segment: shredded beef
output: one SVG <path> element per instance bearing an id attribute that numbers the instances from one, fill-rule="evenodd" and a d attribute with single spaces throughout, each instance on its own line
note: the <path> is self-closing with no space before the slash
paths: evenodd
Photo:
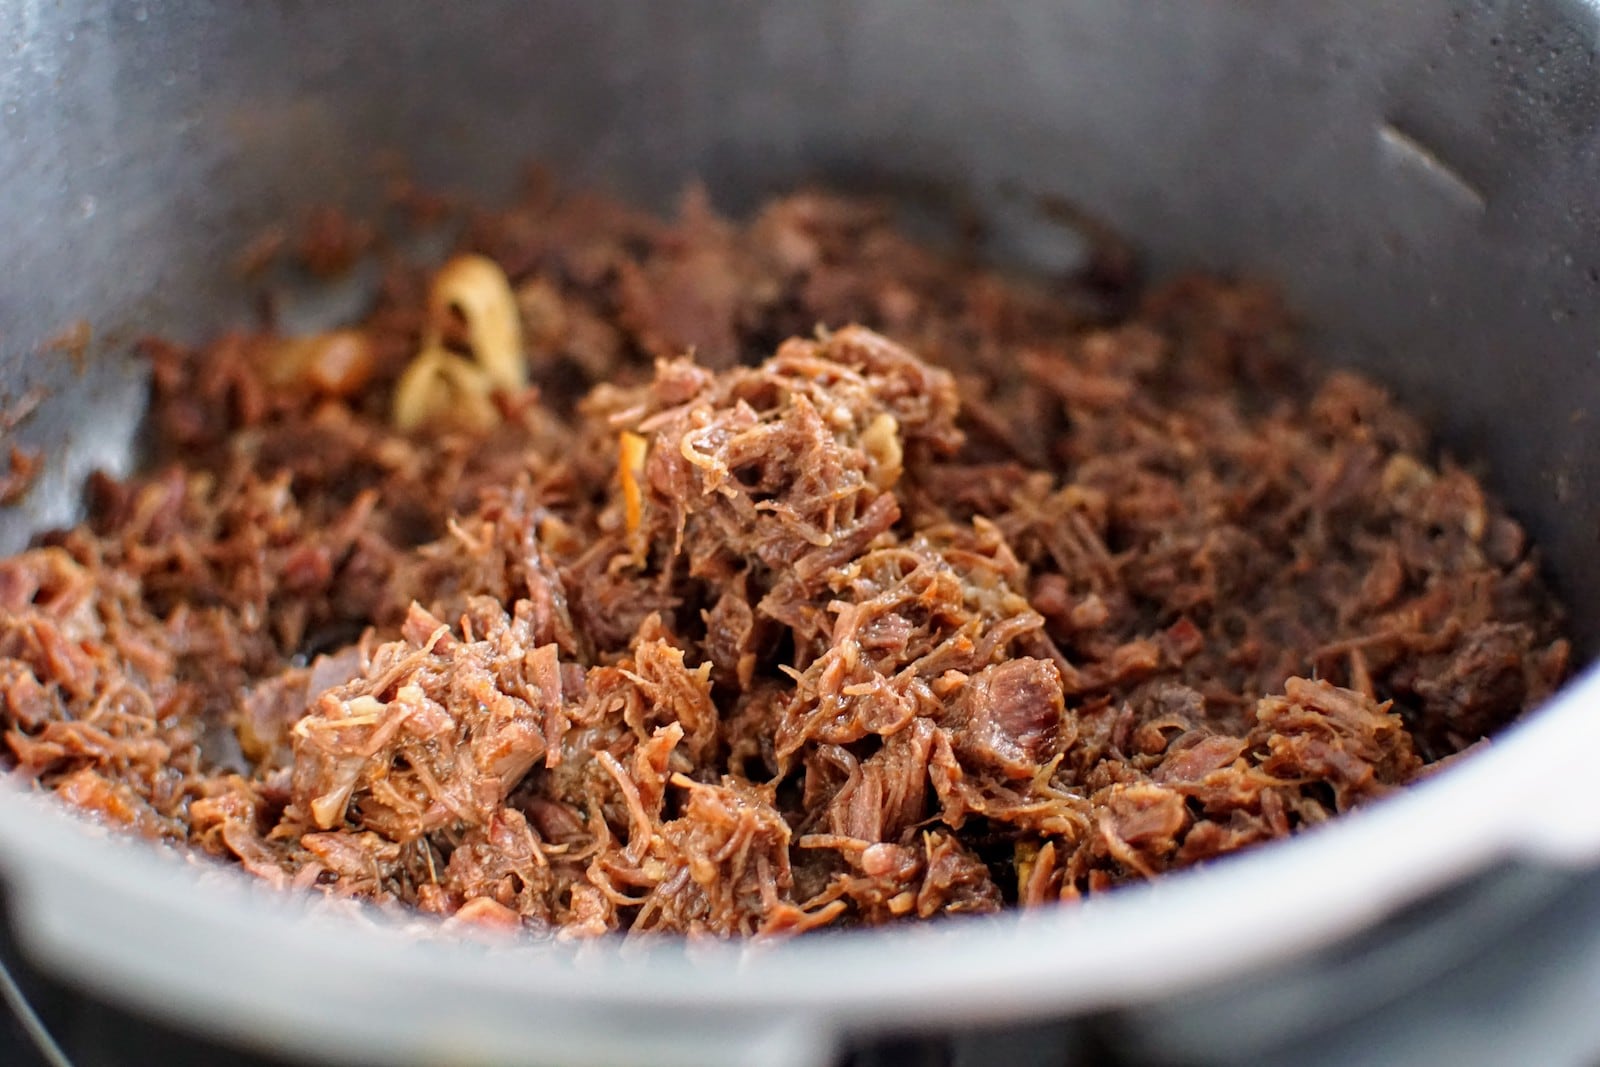
<path id="1" fill-rule="evenodd" d="M 92 479 L 90 519 L 0 563 L 0 718 L 10 772 L 106 823 L 229 861 L 278 886 L 419 909 L 462 931 L 516 930 L 571 939 L 613 931 L 765 936 L 1064 901 L 1285 836 L 1383 796 L 1514 719 L 1554 690 L 1568 667 L 1560 617 L 1518 525 L 1375 384 L 1343 372 L 1319 377 L 1300 360 L 1292 322 L 1266 288 L 1195 275 L 1138 293 L 1131 264 L 1068 281 L 1014 279 L 900 236 L 885 205 L 808 191 L 771 202 L 744 226 L 719 218 L 697 192 L 669 222 L 542 182 L 513 210 L 472 220 L 463 250 L 491 258 L 507 276 L 531 387 L 490 389 L 471 362 L 474 306 L 463 296 L 448 321 L 429 320 L 428 273 L 394 262 L 365 322 L 310 339 L 232 334 L 199 351 L 151 340 L 153 465 L 132 480 Z M 336 274 L 371 246 L 372 232 L 322 213 L 298 250 L 309 271 Z M 402 433 L 389 404 L 422 350 L 445 377 L 417 386 L 433 421 Z"/>

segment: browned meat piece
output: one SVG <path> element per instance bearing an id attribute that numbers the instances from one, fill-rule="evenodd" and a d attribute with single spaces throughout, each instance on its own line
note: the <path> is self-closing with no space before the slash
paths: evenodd
<path id="1" fill-rule="evenodd" d="M 500 809 L 485 822 L 468 830 L 451 853 L 440 882 L 449 902 L 448 909 L 459 915 L 463 906 L 486 897 L 509 910 L 514 918 L 544 926 L 553 920 L 550 902 L 555 876 L 541 840 L 522 813 L 512 809 Z"/>
<path id="2" fill-rule="evenodd" d="M 15 505 L 25 498 L 34 484 L 42 467 L 43 458 L 42 453 L 34 449 L 26 449 L 12 443 L 9 447 L 9 468 L 0 478 L 0 506 Z"/>
<path id="3" fill-rule="evenodd" d="M 846 778 L 828 800 L 825 812 L 830 833 L 866 843 L 897 841 L 923 821 L 927 807 L 929 762 L 935 730 L 927 718 L 914 718 L 908 725 L 887 737 L 879 750 L 861 764 L 846 750 L 832 745 L 818 756 L 846 770 Z M 811 792 L 814 797 L 829 791 L 825 776 Z M 819 776 L 827 773 L 819 767 Z"/>
<path id="4" fill-rule="evenodd" d="M 1430 740 L 1436 740 L 1440 731 L 1448 731 L 1458 747 L 1485 734 L 1512 716 L 1526 703 L 1530 682 L 1528 674 L 1539 668 L 1526 660 L 1526 650 L 1532 642 L 1524 626 L 1487 624 L 1468 631 L 1438 673 L 1419 678 L 1414 684 Z"/>
<path id="5" fill-rule="evenodd" d="M 372 244 L 375 236 L 370 226 L 333 207 L 323 206 L 309 213 L 295 248 L 296 258 L 306 270 L 320 277 L 334 277 L 350 269 Z"/>
<path id="6" fill-rule="evenodd" d="M 470 603 L 459 640 L 448 627 L 416 608 L 406 624 L 406 639 L 378 647 L 362 677 L 323 693 L 293 728 L 293 794 L 295 814 L 322 831 L 343 827 L 352 804 L 358 809 L 357 823 L 404 845 L 436 829 L 482 824 L 499 810 L 513 787 L 546 752 L 545 720 L 563 702 L 560 686 L 535 666 L 539 653 L 527 611 L 508 618 L 498 601 L 483 597 Z"/>
<path id="7" fill-rule="evenodd" d="M 954 702 L 948 724 L 955 735 L 957 752 L 964 758 L 989 767 L 1012 779 L 1032 777 L 1071 741 L 1063 732 L 1064 707 L 1059 670 L 1051 663 L 1026 657 L 987 667 L 969 679 Z"/>
<path id="8" fill-rule="evenodd" d="M 1409 780 L 1420 766 L 1399 716 L 1368 697 L 1321 682 L 1290 678 L 1283 697 L 1264 698 L 1256 709 L 1257 726 L 1249 735 L 1254 748 L 1266 750 L 1260 766 L 1271 775 L 1287 782 L 1320 782 L 1330 787 L 1340 812 Z"/>

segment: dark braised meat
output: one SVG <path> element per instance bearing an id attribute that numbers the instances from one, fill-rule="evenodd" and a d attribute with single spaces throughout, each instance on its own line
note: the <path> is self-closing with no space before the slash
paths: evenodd
<path id="1" fill-rule="evenodd" d="M 235 334 L 197 351 L 151 341 L 155 466 L 130 481 L 92 480 L 90 520 L 0 564 L 0 718 L 11 772 L 114 826 L 209 853 L 281 886 L 416 908 L 466 924 L 571 937 L 622 929 L 725 936 L 785 933 L 1064 901 L 1294 833 L 1392 791 L 1531 708 L 1563 680 L 1568 644 L 1520 528 L 1372 382 L 1302 367 L 1290 321 L 1265 289 L 1197 276 L 1109 299 L 1106 277 L 1050 283 L 1012 279 L 899 236 L 881 205 L 808 192 L 771 202 L 746 226 L 720 219 L 695 195 L 672 222 L 543 186 L 512 211 L 475 220 L 462 255 L 437 275 L 392 265 L 375 311 L 355 328 L 307 338 Z M 370 232 L 321 219 L 307 264 L 330 273 L 369 247 Z"/>

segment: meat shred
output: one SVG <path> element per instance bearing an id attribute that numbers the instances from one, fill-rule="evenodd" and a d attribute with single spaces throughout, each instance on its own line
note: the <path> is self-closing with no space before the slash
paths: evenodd
<path id="1" fill-rule="evenodd" d="M 610 931 L 763 936 L 1060 902 L 1280 838 L 1380 797 L 1519 716 L 1562 682 L 1569 650 L 1521 529 L 1375 385 L 1345 372 L 1318 378 L 1299 362 L 1293 325 L 1267 289 L 1203 276 L 1134 292 L 1130 272 L 1052 282 L 1009 278 L 901 237 L 883 205 L 810 191 L 772 201 L 746 226 L 719 219 L 696 193 L 672 222 L 542 184 L 516 209 L 474 221 L 466 245 L 501 264 L 515 291 L 533 387 L 497 398 L 493 423 L 401 433 L 389 425 L 388 398 L 425 332 L 425 273 L 394 263 L 370 318 L 324 342 L 237 333 L 196 351 L 152 340 L 154 465 L 132 480 L 93 479 L 90 520 L 0 564 L 0 718 L 11 772 L 107 823 L 232 862 L 275 885 L 423 910 L 458 926 L 582 938 Z M 323 219 L 307 266 L 330 273 L 366 247 L 367 231 Z"/>

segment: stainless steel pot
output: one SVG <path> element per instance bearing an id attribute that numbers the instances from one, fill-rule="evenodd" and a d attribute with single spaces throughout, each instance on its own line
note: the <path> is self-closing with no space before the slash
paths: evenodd
<path id="1" fill-rule="evenodd" d="M 131 463 L 143 393 L 127 340 L 153 327 L 197 338 L 244 313 L 246 296 L 225 267 L 253 233 L 314 203 L 369 204 L 383 153 L 398 152 L 423 182 L 493 198 L 529 157 L 659 206 L 696 175 L 732 210 L 803 179 L 946 191 L 989 214 L 997 254 L 1024 261 L 1055 254 L 1027 206 L 1037 194 L 1064 194 L 1137 237 L 1155 268 L 1202 264 L 1281 278 L 1328 360 L 1365 369 L 1413 401 L 1457 454 L 1479 458 L 1542 546 L 1586 655 L 1599 634 L 1600 430 L 1600 9 L 1590 0 L 1270 2 L 751 4 L 222 4 L 20 0 L 0 32 L 0 210 L 11 267 L 0 281 L 0 381 L 13 402 L 40 385 L 46 400 L 18 433 L 50 456 L 35 492 L 0 522 L 9 547 L 37 526 L 70 520 L 84 473 Z M 19 935 L 48 966 L 155 1015 L 300 1053 L 400 1062 L 824 1063 L 847 1037 L 1023 1019 L 1069 1020 L 1109 1009 L 1175 1027 L 1214 990 L 1244 991 L 1221 1033 L 1183 1023 L 1200 1045 L 1250 1039 L 1278 978 L 1408 919 L 1423 936 L 1390 972 L 1412 975 L 1429 919 L 1440 889 L 1476 885 L 1514 859 L 1530 871 L 1592 871 L 1600 856 L 1594 753 L 1600 750 L 1600 678 L 1588 674 L 1490 749 L 1399 798 L 1289 843 L 1050 914 L 812 939 L 765 948 L 499 948 L 437 943 L 381 923 L 305 915 L 301 902 L 92 831 L 15 788 L 0 789 L 0 843 Z M 85 315 L 97 338 L 84 369 L 40 343 Z M 1573 1018 L 1568 1046 L 1600 1037 L 1594 1018 Z M 1499 892 L 1479 911 L 1494 917 L 1520 897 Z M 1465 1042 L 1458 1063 L 1494 1045 Z M 1591 923 L 1568 940 L 1600 942 Z"/>

